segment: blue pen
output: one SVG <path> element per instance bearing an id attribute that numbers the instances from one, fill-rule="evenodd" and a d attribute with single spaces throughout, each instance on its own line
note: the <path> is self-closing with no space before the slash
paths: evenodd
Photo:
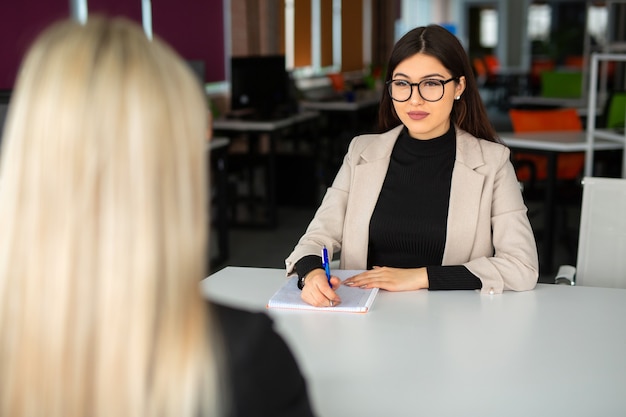
<path id="1" fill-rule="evenodd" d="M 322 263 L 325 270 L 325 271 L 329 285 L 332 289 L 331 278 L 330 265 L 329 261 L 328 252 L 327 248 L 324 246 L 322 250 Z"/>

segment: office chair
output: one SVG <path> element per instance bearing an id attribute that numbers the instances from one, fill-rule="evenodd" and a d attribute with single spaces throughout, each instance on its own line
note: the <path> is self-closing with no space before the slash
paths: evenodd
<path id="1" fill-rule="evenodd" d="M 568 208 L 574 207 L 578 209 L 582 196 L 580 181 L 584 172 L 585 158 L 584 151 L 574 153 L 562 153 L 557 155 L 556 187 L 556 198 L 557 206 L 561 213 L 558 217 L 562 241 L 568 250 L 571 257 L 575 257 L 576 247 L 576 239 L 571 237 L 578 233 L 570 225 L 570 217 Z M 514 132 L 577 131 L 583 131 L 583 125 L 576 109 L 572 108 L 557 108 L 555 109 L 510 109 L 509 114 Z M 544 155 L 527 152 L 514 152 L 512 160 L 515 167 L 518 180 L 521 184 L 525 201 L 542 201 L 545 194 L 545 185 L 548 178 L 548 158 Z M 529 217 L 535 215 L 538 210 L 530 210 Z M 544 228 L 553 226 L 543 224 Z"/>
<path id="2" fill-rule="evenodd" d="M 611 93 L 604 111 L 605 116 L 604 127 L 611 129 L 620 128 L 625 128 L 626 110 L 626 91 L 613 91 Z"/>
<path id="3" fill-rule="evenodd" d="M 626 117 L 626 91 L 622 90 L 612 90 L 604 104 L 602 112 L 596 119 L 596 128 L 612 129 L 622 133 L 624 132 Z M 605 177 L 621 177 L 623 150 L 607 150 L 605 151 L 599 151 L 594 153 L 594 175 Z"/>
<path id="4" fill-rule="evenodd" d="M 543 71 L 540 75 L 540 94 L 543 97 L 558 98 L 570 98 L 574 99 L 582 97 L 583 74 L 582 70 L 553 70 L 551 71 Z"/>
<path id="5" fill-rule="evenodd" d="M 478 57 L 474 57 L 472 60 L 472 64 L 476 81 L 479 87 L 485 86 L 488 80 L 487 68 L 482 58 Z"/>
<path id="6" fill-rule="evenodd" d="M 487 69 L 487 71 L 490 76 L 497 77 L 497 73 L 500 68 L 500 63 L 498 57 L 495 55 L 489 54 L 484 56 L 484 61 L 486 65 Z"/>
<path id="7" fill-rule="evenodd" d="M 331 81 L 331 83 L 332 87 L 335 92 L 341 93 L 345 91 L 345 78 L 343 73 L 330 73 L 326 75 Z"/>
<path id="8" fill-rule="evenodd" d="M 545 71 L 551 71 L 555 69 L 556 64 L 554 59 L 548 58 L 533 58 L 531 65 L 529 77 L 529 85 L 530 93 L 536 95 L 540 94 L 541 84 L 541 73 Z"/>
<path id="9" fill-rule="evenodd" d="M 583 125 L 576 109 L 572 108 L 560 108 L 556 109 L 509 109 L 509 115 L 514 132 L 572 131 L 583 131 Z M 557 179 L 564 180 L 572 180 L 580 178 L 584 168 L 584 152 L 560 154 L 557 159 Z M 547 157 L 540 155 L 517 151 L 514 155 L 514 162 L 523 160 L 532 162 L 535 167 L 536 177 L 531 179 L 531 173 L 521 169 L 517 171 L 518 179 L 522 182 L 546 180 L 547 176 Z"/>
<path id="10" fill-rule="evenodd" d="M 561 266 L 555 278 L 555 283 L 567 283 L 574 285 L 619 288 L 626 288 L 626 179 L 614 178 L 584 177 L 583 182 L 583 194 L 578 247 L 576 266 L 566 265 Z"/>
<path id="11" fill-rule="evenodd" d="M 586 65 L 585 61 L 585 57 L 582 55 L 569 55 L 565 57 L 564 67 L 574 70 L 582 70 L 585 66 Z"/>
<path id="12" fill-rule="evenodd" d="M 474 57 L 472 60 L 472 64 L 477 83 L 480 89 L 489 94 L 483 98 L 486 105 L 501 105 L 504 99 L 506 86 L 503 82 L 502 77 L 499 76 L 497 72 L 499 65 L 496 57 L 492 55 L 486 56 Z"/>

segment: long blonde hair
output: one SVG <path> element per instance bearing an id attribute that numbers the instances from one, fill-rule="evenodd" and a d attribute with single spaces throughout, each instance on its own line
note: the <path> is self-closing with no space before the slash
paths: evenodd
<path id="1" fill-rule="evenodd" d="M 0 414 L 6 416 L 186 416 L 213 415 L 219 408 L 214 333 L 198 286 L 204 272 L 207 240 L 205 146 L 207 116 L 206 103 L 195 77 L 176 53 L 158 39 L 148 40 L 138 25 L 123 19 L 90 18 L 86 25 L 68 21 L 55 24 L 38 38 L 23 63 L 6 121 L 0 178 Z"/>

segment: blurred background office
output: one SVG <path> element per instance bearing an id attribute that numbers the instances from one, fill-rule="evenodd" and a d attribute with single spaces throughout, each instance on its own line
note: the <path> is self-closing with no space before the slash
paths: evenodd
<path id="1" fill-rule="evenodd" d="M 376 112 L 389 51 L 400 36 L 413 27 L 434 23 L 443 25 L 460 38 L 474 64 L 474 70 L 497 132 L 514 131 L 509 113 L 510 109 L 576 108 L 583 131 L 587 128 L 593 52 L 622 56 L 626 51 L 626 1 L 552 0 L 210 0 L 130 0 L 25 0 L 18 2 L 4 2 L 0 7 L 0 126 L 2 125 L 21 58 L 35 35 L 53 20 L 70 15 L 81 21 L 94 14 L 124 15 L 142 23 L 148 36 L 159 36 L 172 45 L 196 72 L 210 102 L 216 136 L 225 140 L 213 145 L 213 211 L 214 225 L 211 272 L 227 265 L 283 267 L 283 261 L 310 220 L 326 186 L 330 184 L 351 136 L 376 129 Z M 546 217 L 539 216 L 546 202 L 541 198 L 534 199 L 526 183 L 527 200 L 540 247 L 546 244 L 541 235 L 547 226 L 556 230 L 548 267 L 544 262 L 546 277 L 552 273 L 552 264 L 575 263 L 579 205 L 579 193 L 554 220 L 555 225 L 544 225 Z M 624 61 L 602 60 L 595 74 L 594 125 L 603 126 L 609 113 L 607 105 L 616 93 L 624 90 Z M 593 166 L 601 175 L 621 176 L 622 149 L 611 149 Z M 611 125 L 623 132 L 624 108 Z M 303 119 L 293 119 L 304 112 L 310 115 Z"/>

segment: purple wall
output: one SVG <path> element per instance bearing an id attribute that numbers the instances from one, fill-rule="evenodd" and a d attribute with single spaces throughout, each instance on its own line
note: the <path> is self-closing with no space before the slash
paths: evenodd
<path id="1" fill-rule="evenodd" d="M 205 62 L 205 81 L 225 81 L 225 67 L 223 0 L 152 0 L 153 33 L 166 41 L 186 60 L 199 60 Z M 12 89 L 22 57 L 38 33 L 52 22 L 70 15 L 69 0 L 21 0 L 17 1 L 3 0 L 0 6 L 0 89 Z M 141 23 L 141 0 L 88 0 L 89 14 L 123 15 Z"/>
<path id="2" fill-rule="evenodd" d="M 98 14 L 108 16 L 124 16 L 136 22 L 141 25 L 142 21 L 142 17 L 141 0 L 87 0 L 88 8 L 88 12 L 89 16 Z"/>
<path id="3" fill-rule="evenodd" d="M 0 7 L 0 89 L 12 89 L 15 81 L 19 66 L 24 55 L 30 45 L 38 34 L 53 21 L 70 16 L 69 0 L 24 0 L 16 1 L 2 0 Z"/>
<path id="4" fill-rule="evenodd" d="M 166 41 L 184 58 L 188 60 L 199 60 L 205 63 L 205 80 L 209 82 L 225 80 L 225 56 L 224 41 L 223 0 L 152 0 L 153 33 Z"/>

